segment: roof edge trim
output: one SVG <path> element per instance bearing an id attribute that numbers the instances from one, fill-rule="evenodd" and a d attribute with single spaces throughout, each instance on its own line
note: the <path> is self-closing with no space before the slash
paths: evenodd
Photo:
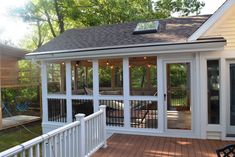
<path id="1" fill-rule="evenodd" d="M 54 60 L 60 58 L 60 59 L 71 58 L 90 58 L 113 56 L 126 56 L 130 54 L 133 55 L 138 55 L 143 53 L 147 54 L 149 53 L 153 54 L 168 53 L 186 52 L 205 51 L 219 50 L 223 49 L 226 44 L 226 40 L 223 38 L 219 38 L 221 39 L 213 40 L 206 40 L 190 42 L 179 43 L 157 44 L 134 45 L 127 47 L 129 46 L 121 47 L 114 47 L 98 48 L 88 49 L 68 50 L 57 52 L 32 53 L 26 55 L 26 59 L 41 60 Z"/>

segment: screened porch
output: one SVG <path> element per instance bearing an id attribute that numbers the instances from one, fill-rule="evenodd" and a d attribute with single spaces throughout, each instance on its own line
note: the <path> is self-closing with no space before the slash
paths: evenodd
<path id="1" fill-rule="evenodd" d="M 96 111 L 100 105 L 107 105 L 106 121 L 108 126 L 112 128 L 129 128 L 138 129 L 142 128 L 149 129 L 158 129 L 159 125 L 164 118 L 159 118 L 166 109 L 166 115 L 167 125 L 169 129 L 174 129 L 191 130 L 191 123 L 192 119 L 191 114 L 191 83 L 190 78 L 191 68 L 191 64 L 187 62 L 181 63 L 168 63 L 163 65 L 163 63 L 158 63 L 156 56 L 144 56 L 140 57 L 118 58 L 100 59 L 51 61 L 43 62 L 42 75 L 45 97 L 43 101 L 44 115 L 44 122 L 51 122 L 59 124 L 71 122 L 75 120 L 75 114 L 82 113 L 89 115 Z M 165 80 L 166 92 L 158 89 L 158 80 L 160 76 L 161 80 Z M 166 72 L 158 72 L 159 64 L 161 68 L 165 65 Z M 158 99 L 160 94 L 166 101 L 167 107 L 163 108 L 165 102 Z M 157 112 L 160 105 L 161 111 Z"/>

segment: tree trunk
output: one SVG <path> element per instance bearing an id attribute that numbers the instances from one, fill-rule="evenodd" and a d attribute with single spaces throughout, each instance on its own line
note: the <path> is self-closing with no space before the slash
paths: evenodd
<path id="1" fill-rule="evenodd" d="M 65 31 L 64 26 L 64 20 L 63 22 L 64 18 L 61 12 L 60 8 L 58 4 L 58 0 L 54 0 L 54 5 L 58 20 L 59 27 L 60 31 L 60 34 L 64 32 Z"/>
<path id="2" fill-rule="evenodd" d="M 50 17 L 48 13 L 44 7 L 46 18 L 47 16 L 47 21 L 49 25 L 51 32 L 54 38 L 55 36 L 56 38 L 56 33 L 55 32 L 52 24 L 51 21 Z"/>
<path id="3" fill-rule="evenodd" d="M 37 21 L 38 35 L 38 41 L 37 46 L 38 48 L 42 46 L 43 42 L 41 31 L 41 26 L 39 21 Z"/>

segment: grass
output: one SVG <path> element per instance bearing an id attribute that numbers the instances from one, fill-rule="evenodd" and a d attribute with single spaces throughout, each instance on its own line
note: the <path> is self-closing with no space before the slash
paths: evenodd
<path id="1" fill-rule="evenodd" d="M 34 133 L 34 134 L 31 133 L 25 129 L 21 126 L 19 126 L 16 128 L 0 132 L 0 152 L 4 151 L 5 150 L 15 146 L 32 139 L 42 134 L 42 130 L 41 125 L 40 123 L 37 123 L 30 126 L 26 126 L 30 131 Z"/>
<path id="2" fill-rule="evenodd" d="M 187 98 L 185 97 L 181 98 L 178 98 L 180 99 L 174 98 L 172 98 L 171 101 L 171 105 L 174 107 L 183 106 L 187 106 Z"/>

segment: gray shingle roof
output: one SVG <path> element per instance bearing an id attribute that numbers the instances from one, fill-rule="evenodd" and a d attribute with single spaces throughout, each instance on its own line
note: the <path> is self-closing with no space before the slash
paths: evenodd
<path id="1" fill-rule="evenodd" d="M 121 24 L 117 24 L 101 26 L 92 27 L 84 29 L 71 29 L 66 31 L 62 34 L 45 44 L 36 50 L 36 52 L 56 51 L 61 50 L 67 50 L 80 49 L 100 47 L 117 46 L 128 45 L 143 44 L 150 43 L 173 42 L 182 42 L 187 40 L 187 38 L 195 32 L 211 15 L 201 15 L 197 16 L 178 18 L 170 18 L 172 19 L 159 20 L 160 24 L 160 29 L 157 33 L 143 34 L 133 35 L 133 32 L 138 22 L 125 23 Z"/>

